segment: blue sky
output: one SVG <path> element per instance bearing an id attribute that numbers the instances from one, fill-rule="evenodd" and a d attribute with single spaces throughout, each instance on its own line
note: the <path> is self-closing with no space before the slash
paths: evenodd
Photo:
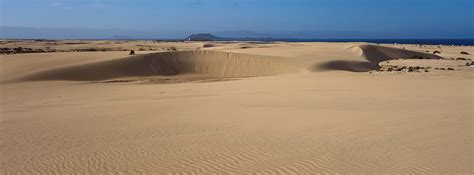
<path id="1" fill-rule="evenodd" d="M 52 28 L 120 29 L 125 30 L 170 30 L 196 32 L 210 32 L 241 31 L 273 34 L 298 33 L 302 36 L 311 37 L 311 32 L 342 33 L 361 33 L 361 37 L 385 35 L 395 38 L 464 38 L 474 38 L 474 0 L 469 0 L 1 0 L 0 26 L 18 26 Z"/>

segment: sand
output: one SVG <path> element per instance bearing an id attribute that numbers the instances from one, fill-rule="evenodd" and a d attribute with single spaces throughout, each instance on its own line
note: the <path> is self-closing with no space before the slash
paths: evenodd
<path id="1" fill-rule="evenodd" d="M 214 47 L 202 48 L 203 43 L 139 43 L 153 45 L 155 51 L 137 51 L 137 55 L 129 56 L 127 51 L 32 53 L 0 56 L 1 119 L 0 128 L 0 174 L 250 174 L 473 174 L 473 108 L 473 66 L 464 66 L 470 60 L 450 60 L 459 57 L 474 59 L 474 55 L 460 55 L 460 50 L 474 54 L 474 47 L 442 46 L 442 54 L 434 55 L 425 51 L 441 50 L 436 46 L 398 45 L 377 45 L 362 43 L 214 43 Z M 406 66 L 430 66 L 429 72 L 392 72 L 376 71 L 383 64 Z M 137 43 L 130 42 L 117 44 L 124 48 L 136 48 Z M 67 50 L 72 46 L 59 40 L 56 47 Z M 100 47 L 104 41 L 90 41 L 86 45 Z M 178 52 L 166 51 L 171 45 L 177 48 Z M 42 43 L 27 42 L 36 47 L 43 47 Z M 455 70 L 441 70 L 437 67 L 450 68 Z M 116 47 L 112 41 L 106 47 Z M 15 43 L 3 44 L 9 46 Z"/>

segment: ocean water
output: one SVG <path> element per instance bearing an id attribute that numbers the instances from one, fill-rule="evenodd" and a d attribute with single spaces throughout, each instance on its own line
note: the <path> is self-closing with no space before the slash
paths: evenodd
<path id="1" fill-rule="evenodd" d="M 284 39 L 281 41 L 294 42 L 366 42 L 370 43 L 387 44 L 412 44 L 433 45 L 447 45 L 468 46 L 474 46 L 474 39 Z"/>
<path id="2" fill-rule="evenodd" d="M 258 42 L 273 42 L 277 41 L 290 42 L 362 42 L 380 44 L 409 44 L 432 45 L 445 45 L 468 46 L 474 46 L 474 39 L 305 39 L 283 38 L 222 38 L 217 41 L 235 41 Z M 182 41 L 182 39 L 165 39 L 161 41 Z M 154 39 L 140 39 L 143 40 L 156 40 Z"/>

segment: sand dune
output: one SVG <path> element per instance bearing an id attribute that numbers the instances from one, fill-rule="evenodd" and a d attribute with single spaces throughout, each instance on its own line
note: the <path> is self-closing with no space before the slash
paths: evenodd
<path id="1" fill-rule="evenodd" d="M 166 76 L 176 76 L 191 75 L 209 78 L 230 78 L 253 77 L 275 75 L 298 72 L 305 69 L 306 65 L 302 64 L 301 60 L 295 59 L 282 61 L 280 57 L 255 55 L 238 53 L 230 53 L 218 51 L 181 51 L 179 52 L 162 52 L 126 57 L 118 59 L 112 59 L 90 63 L 83 63 L 70 66 L 46 68 L 12 80 L 9 82 L 22 81 L 57 80 L 86 81 L 93 81 L 137 77 Z M 333 60 L 320 63 L 313 67 L 312 71 L 329 70 L 341 70 L 359 72 L 364 72 L 374 70 L 379 68 L 378 63 L 386 60 L 406 58 L 409 59 L 415 58 L 436 59 L 442 59 L 442 57 L 430 54 L 388 47 L 364 44 L 359 44 L 346 48 L 358 54 L 358 57 L 342 60 Z"/>
<path id="2" fill-rule="evenodd" d="M 188 74 L 199 74 L 205 77 L 230 78 L 243 77 L 252 77 L 274 75 L 299 71 L 296 67 L 288 63 L 279 62 L 277 58 L 244 54 L 218 52 L 216 51 L 183 51 L 179 52 L 165 52 L 148 54 L 128 57 L 86 64 L 77 65 L 36 72 L 19 80 L 68 80 L 83 81 L 104 80 L 129 77 L 169 76 L 183 75 Z"/>
<path id="3" fill-rule="evenodd" d="M 241 49 L 240 43 L 215 43 L 216 47 L 206 48 L 210 51 L 194 51 L 151 53 L 137 51 L 137 56 L 128 56 L 128 52 L 81 52 L 34 54 L 0 56 L 0 80 L 15 80 L 0 83 L 0 174 L 473 174 L 474 157 L 473 152 L 473 66 L 464 66 L 453 71 L 432 70 L 418 73 L 381 73 L 352 72 L 371 70 L 380 61 L 417 55 L 432 59 L 400 60 L 389 62 L 400 65 L 445 66 L 461 66 L 470 61 L 442 60 L 430 54 L 421 54 L 419 46 L 382 46 L 357 43 L 287 43 L 267 44 L 263 47 L 246 43 L 250 48 Z M 232 81 L 185 81 L 181 83 L 125 82 L 119 80 L 152 77 L 179 78 L 187 76 L 206 77 L 250 77 Z M 443 56 L 474 59 L 474 55 L 460 56 L 460 51 L 474 52 L 473 47 L 443 47 Z M 180 43 L 179 50 L 203 45 L 201 43 Z M 143 44 L 117 41 L 121 46 Z M 334 66 L 319 66 L 329 62 Z M 394 47 L 407 47 L 406 51 Z M 90 83 L 97 80 L 112 80 Z"/>
<path id="4" fill-rule="evenodd" d="M 319 68 L 329 70 L 341 70 L 357 72 L 365 72 L 378 69 L 379 67 L 379 63 L 383 61 L 398 59 L 445 59 L 439 56 L 427 53 L 419 52 L 408 50 L 389 47 L 381 46 L 366 44 L 362 44 L 349 47 L 348 48 L 357 53 L 366 60 L 333 60 L 322 63 L 316 66 Z"/>

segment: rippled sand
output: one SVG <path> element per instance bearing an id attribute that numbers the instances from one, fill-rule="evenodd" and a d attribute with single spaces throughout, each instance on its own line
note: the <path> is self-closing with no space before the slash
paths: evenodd
<path id="1" fill-rule="evenodd" d="M 157 174 L 314 174 L 318 173 L 341 174 L 423 174 L 473 174 L 473 67 L 463 65 L 470 62 L 450 59 L 460 57 L 474 59 L 473 55 L 459 55 L 460 51 L 474 52 L 473 47 L 459 47 L 443 46 L 441 54 L 434 55 L 425 51 L 439 50 L 436 46 L 394 45 L 379 46 L 361 43 L 216 43 L 210 48 L 201 48 L 203 43 L 176 43 L 177 52 L 166 51 L 169 43 L 155 46 L 164 50 L 141 52 L 131 57 L 126 51 L 41 53 L 0 56 L 1 119 L 0 128 L 0 174 L 127 174 L 134 173 Z M 408 66 L 431 66 L 430 72 L 375 72 L 381 63 Z M 453 71 L 434 69 L 434 67 L 453 67 Z M 116 43 L 123 47 L 128 46 L 123 43 Z M 414 56 L 425 58 L 413 60 Z M 101 45 L 93 42 L 88 45 Z"/>

